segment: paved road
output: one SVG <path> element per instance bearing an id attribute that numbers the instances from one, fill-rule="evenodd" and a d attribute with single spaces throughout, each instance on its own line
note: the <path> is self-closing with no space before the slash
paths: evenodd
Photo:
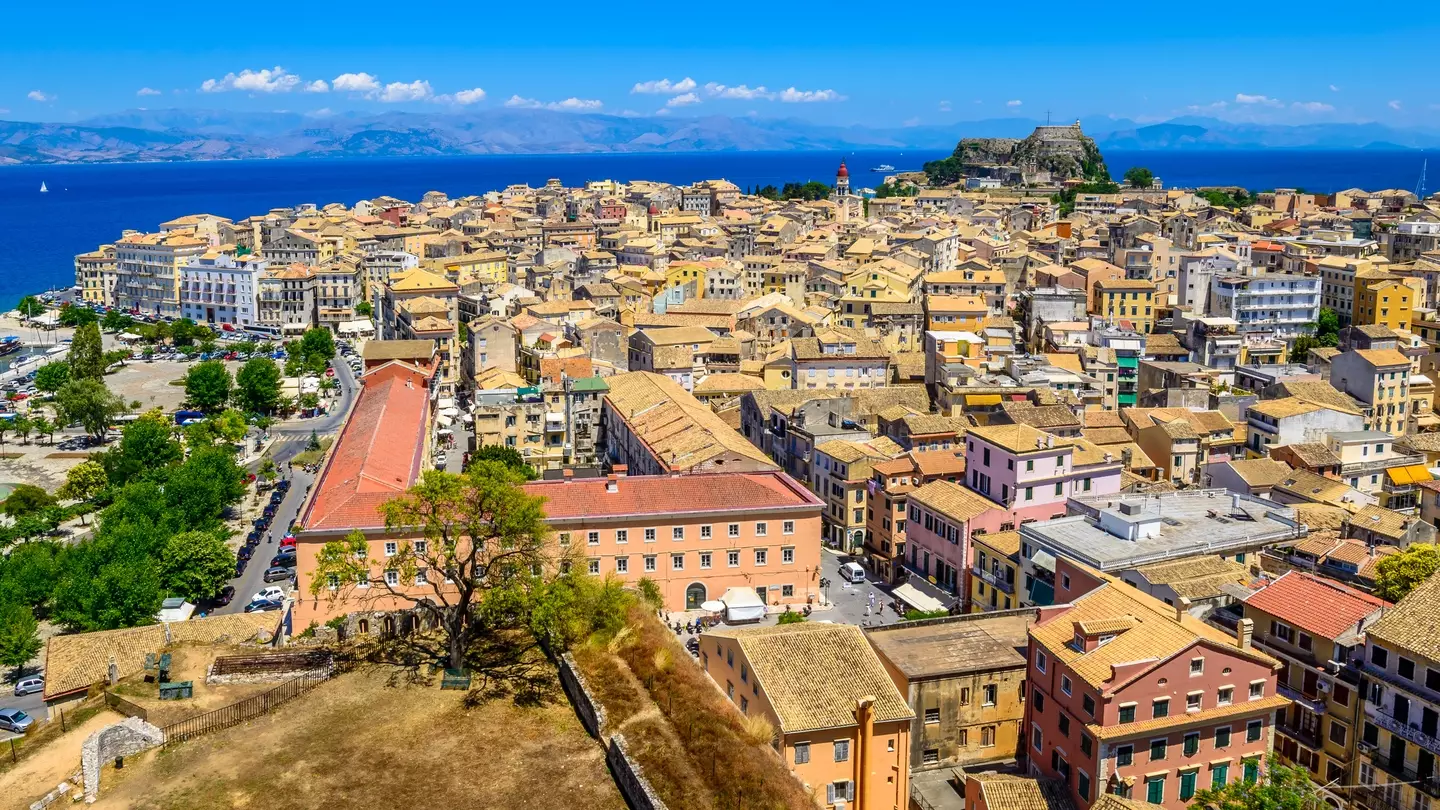
<path id="1" fill-rule="evenodd" d="M 14 682 L 6 678 L 0 685 L 4 691 L 0 693 L 0 708 L 16 708 L 24 711 L 35 719 L 37 723 L 44 722 L 46 714 L 42 693 L 38 692 L 21 697 L 13 696 Z M 8 732 L 0 731 L 0 743 L 15 735 Z M 32 676 L 36 674 L 33 670 L 27 670 L 27 676 Z"/>

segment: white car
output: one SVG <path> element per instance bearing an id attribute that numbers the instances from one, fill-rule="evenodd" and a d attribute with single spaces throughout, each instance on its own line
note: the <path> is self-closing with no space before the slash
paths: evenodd
<path id="1" fill-rule="evenodd" d="M 854 584 L 858 584 L 866 582 L 866 575 L 862 566 L 854 562 L 847 562 L 840 567 L 839 574 L 840 578 L 846 581 Z"/>
<path id="2" fill-rule="evenodd" d="M 283 601 L 285 598 L 285 592 L 281 587 L 272 585 L 261 589 L 254 594 L 251 601 L 266 600 Z"/>

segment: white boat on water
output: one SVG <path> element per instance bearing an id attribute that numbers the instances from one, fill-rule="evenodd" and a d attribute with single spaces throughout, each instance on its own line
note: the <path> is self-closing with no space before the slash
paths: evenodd
<path id="1" fill-rule="evenodd" d="M 40 188 L 40 192 L 42 193 L 46 193 L 49 191 L 46 185 L 42 180 L 42 184 Z"/>
<path id="2" fill-rule="evenodd" d="M 885 172 L 894 171 L 895 167 L 889 164 L 882 164 L 872 168 L 871 171 L 874 172 Z"/>

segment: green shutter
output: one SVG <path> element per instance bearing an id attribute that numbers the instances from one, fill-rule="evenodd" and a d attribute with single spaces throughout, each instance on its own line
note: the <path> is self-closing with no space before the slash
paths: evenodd
<path id="1" fill-rule="evenodd" d="M 1153 804 L 1162 804 L 1164 801 L 1164 777 L 1154 777 L 1146 780 L 1147 797 L 1147 801 Z"/>
<path id="2" fill-rule="evenodd" d="M 1257 760 L 1246 760 L 1244 763 L 1243 777 L 1245 782 L 1250 783 L 1254 783 L 1258 780 L 1259 770 L 1259 765 Z"/>
<path id="3" fill-rule="evenodd" d="M 1212 778 L 1212 787 L 1217 789 L 1224 787 L 1228 780 L 1228 764 L 1221 764 L 1213 767 L 1211 772 Z"/>
<path id="4" fill-rule="evenodd" d="M 1196 787 L 1197 771 L 1185 771 L 1180 774 L 1180 785 L 1179 798 L 1183 801 L 1188 801 L 1196 793 Z"/>

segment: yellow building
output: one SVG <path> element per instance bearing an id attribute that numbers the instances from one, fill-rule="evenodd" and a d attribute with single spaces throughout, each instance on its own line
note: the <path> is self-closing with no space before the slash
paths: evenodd
<path id="1" fill-rule="evenodd" d="M 972 534 L 971 543 L 974 549 L 974 566 L 972 570 L 969 612 L 978 613 L 1012 609 L 1020 605 L 1016 584 L 1020 577 L 1019 565 L 1020 537 L 1017 531 Z"/>
<path id="2" fill-rule="evenodd" d="M 113 245 L 103 245 L 95 251 L 77 255 L 75 259 L 76 285 L 81 287 L 83 300 L 88 304 L 109 306 L 114 305 L 116 273 L 115 249 Z"/>
<path id="3" fill-rule="evenodd" d="M 1100 279 L 1095 286 L 1095 297 L 1096 313 L 1115 325 L 1128 321 L 1137 332 L 1148 335 L 1153 329 L 1155 317 L 1154 308 L 1155 284 L 1147 279 Z"/>
<path id="4" fill-rule="evenodd" d="M 984 297 L 979 295 L 926 295 L 924 300 L 927 320 L 927 329 L 938 331 L 976 331 L 991 313 Z"/>
<path id="5" fill-rule="evenodd" d="M 1383 274 L 1379 278 L 1372 274 L 1368 276 L 1357 275 L 1355 283 L 1354 308 L 1351 321 L 1355 325 L 1382 325 L 1395 330 L 1410 330 L 1416 297 L 1413 289 L 1400 278 Z"/>
<path id="6" fill-rule="evenodd" d="M 811 488 L 825 503 L 822 519 L 822 536 L 830 545 L 852 553 L 858 553 L 864 543 L 869 503 L 869 482 L 874 464 L 895 459 L 904 449 L 890 438 L 882 437 L 861 441 L 835 439 L 817 445 L 814 450 Z"/>

